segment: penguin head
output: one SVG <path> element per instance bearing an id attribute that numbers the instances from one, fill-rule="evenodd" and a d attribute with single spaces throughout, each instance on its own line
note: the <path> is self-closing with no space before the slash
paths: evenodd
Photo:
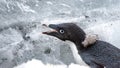
<path id="1" fill-rule="evenodd" d="M 84 41 L 85 37 L 85 32 L 79 27 L 77 25 L 73 23 L 63 23 L 61 24 L 49 24 L 48 27 L 53 29 L 52 30 L 52 31 L 43 32 L 43 34 L 45 34 L 56 37 L 61 40 L 63 41 L 68 40 L 73 42 L 78 41 L 82 41 L 80 42 Z"/>

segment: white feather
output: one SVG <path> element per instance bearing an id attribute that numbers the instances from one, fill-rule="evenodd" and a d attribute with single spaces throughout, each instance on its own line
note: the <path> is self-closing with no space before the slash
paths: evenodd
<path id="1" fill-rule="evenodd" d="M 78 51 L 74 43 L 70 41 L 66 41 L 67 44 L 71 46 L 70 47 L 72 51 L 74 58 L 77 64 L 84 65 L 86 65 L 84 61 L 82 59 L 78 53 Z"/>

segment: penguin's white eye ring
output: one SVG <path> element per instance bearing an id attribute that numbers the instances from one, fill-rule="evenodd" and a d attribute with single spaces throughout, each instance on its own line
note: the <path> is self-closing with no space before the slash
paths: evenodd
<path id="1" fill-rule="evenodd" d="M 61 29 L 58 31 L 62 34 L 65 32 L 63 31 L 65 30 Z"/>

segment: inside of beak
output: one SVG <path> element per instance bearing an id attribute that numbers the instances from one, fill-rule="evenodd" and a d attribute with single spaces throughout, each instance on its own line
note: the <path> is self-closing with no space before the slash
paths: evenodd
<path id="1" fill-rule="evenodd" d="M 58 32 L 58 31 L 49 27 L 48 25 L 44 24 L 42 25 L 48 28 L 50 28 L 49 31 L 41 32 L 44 34 L 48 34 L 54 32 Z"/>
<path id="2" fill-rule="evenodd" d="M 41 33 L 46 34 L 54 32 L 59 32 L 56 30 L 51 30 L 49 31 L 43 32 Z"/>

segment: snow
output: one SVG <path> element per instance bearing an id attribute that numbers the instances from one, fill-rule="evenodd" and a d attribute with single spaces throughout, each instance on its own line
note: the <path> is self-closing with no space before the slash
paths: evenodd
<path id="1" fill-rule="evenodd" d="M 112 21 L 108 23 L 98 24 L 95 25 L 97 26 L 90 25 L 85 31 L 88 33 L 93 33 L 98 35 L 100 40 L 103 40 L 115 45 L 116 47 L 120 48 L 119 40 L 120 41 L 118 38 L 119 36 L 120 38 L 120 35 L 117 35 L 120 33 L 119 28 L 120 24 L 119 21 Z M 102 20 L 102 22 L 103 22 L 103 21 Z M 91 26 L 92 26 L 92 27 L 91 28 Z M 113 36 L 114 36 L 114 37 L 113 38 Z"/>
<path id="2" fill-rule="evenodd" d="M 17 4 L 19 8 L 20 8 L 22 12 L 28 12 L 37 13 L 33 10 L 28 6 L 21 3 L 22 4 L 18 3 Z"/>
<path id="3" fill-rule="evenodd" d="M 79 66 L 81 65 L 71 63 L 71 64 L 67 66 L 68 65 L 56 65 L 50 64 L 46 63 L 48 64 L 44 64 L 39 60 L 34 59 L 30 61 L 29 61 L 26 63 L 24 63 L 16 67 L 13 68 L 90 68 L 86 66 Z"/>

